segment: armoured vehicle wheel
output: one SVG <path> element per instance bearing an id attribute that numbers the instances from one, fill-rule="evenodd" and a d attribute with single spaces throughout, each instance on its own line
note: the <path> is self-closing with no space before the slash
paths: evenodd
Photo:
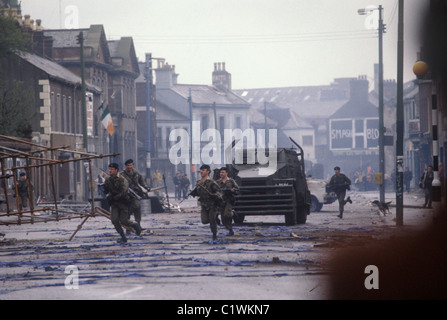
<path id="1" fill-rule="evenodd" d="M 233 218 L 234 222 L 237 224 L 242 224 L 244 222 L 245 216 L 246 215 L 240 214 L 236 214 L 238 215 L 234 215 Z"/>
<path id="2" fill-rule="evenodd" d="M 319 212 L 322 208 L 323 204 L 319 202 L 317 198 L 315 196 L 311 195 L 311 201 L 310 212 Z"/>

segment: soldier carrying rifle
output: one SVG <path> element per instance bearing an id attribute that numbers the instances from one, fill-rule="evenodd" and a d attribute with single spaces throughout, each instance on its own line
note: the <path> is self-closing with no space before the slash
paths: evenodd
<path id="1" fill-rule="evenodd" d="M 223 193 L 224 205 L 220 208 L 221 212 L 222 222 L 225 227 L 229 230 L 228 235 L 233 237 L 234 233 L 232 227 L 232 223 L 233 213 L 232 209 L 235 202 L 235 198 L 234 195 L 238 192 L 239 188 L 235 180 L 228 177 L 228 172 L 226 167 L 222 167 L 220 170 L 220 178 L 217 182 Z"/>
<path id="2" fill-rule="evenodd" d="M 200 171 L 201 179 L 197 181 L 195 189 L 188 194 L 194 197 L 198 196 L 201 206 L 201 222 L 204 224 L 210 224 L 210 228 L 212 232 L 213 236 L 212 240 L 213 242 L 217 240 L 217 220 L 216 222 L 219 206 L 223 203 L 222 195 L 221 191 L 218 185 L 213 179 L 209 177 L 211 171 L 209 165 L 204 164 L 200 167 Z"/>
<path id="3" fill-rule="evenodd" d="M 340 173 L 340 167 L 334 167 L 335 174 L 331 178 L 329 184 L 327 185 L 327 189 L 334 192 L 337 196 L 339 204 L 339 214 L 338 216 L 340 219 L 343 218 L 344 205 L 348 202 L 352 204 L 352 201 L 348 195 L 346 200 L 344 199 L 346 194 L 346 190 L 350 190 L 351 180 L 344 174 Z"/>
<path id="4" fill-rule="evenodd" d="M 129 185 L 126 179 L 118 175 L 119 167 L 118 163 L 110 163 L 108 167 L 109 169 L 109 174 L 104 183 L 104 191 L 108 202 L 111 207 L 111 221 L 117 231 L 122 237 L 118 240 L 119 244 L 128 242 L 121 225 L 131 227 L 135 230 L 137 235 L 140 235 L 142 230 L 138 223 L 129 221 L 129 206 L 131 197 L 129 195 Z"/>
<path id="5" fill-rule="evenodd" d="M 126 169 L 119 174 L 128 180 L 129 186 L 129 190 L 132 198 L 130 202 L 129 215 L 133 212 L 135 220 L 141 228 L 141 207 L 140 200 L 143 198 L 147 198 L 147 194 L 150 190 L 140 173 L 134 168 L 134 163 L 132 159 L 128 159 L 125 163 Z M 142 188 L 145 188 L 144 192 Z"/>

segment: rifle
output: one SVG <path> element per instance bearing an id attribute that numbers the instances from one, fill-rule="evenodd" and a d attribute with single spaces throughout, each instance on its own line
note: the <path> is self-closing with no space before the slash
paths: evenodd
<path id="1" fill-rule="evenodd" d="M 128 190 L 128 194 L 133 198 L 138 199 L 136 200 L 140 200 L 143 198 L 137 194 L 133 189 L 129 187 Z"/>
<path id="2" fill-rule="evenodd" d="M 140 200 L 143 198 L 137 194 L 133 189 L 129 187 L 127 192 L 130 196 L 132 198 L 136 198 L 134 199 Z M 112 196 L 109 192 L 106 196 L 107 202 L 108 200 L 109 205 L 111 205 L 113 201 Z M 100 170 L 104 172 L 108 177 L 110 175 L 107 172 L 100 168 Z M 148 192 L 150 191 L 145 191 Z M 119 177 L 119 174 L 118 175 Z"/>
<path id="3" fill-rule="evenodd" d="M 326 192 L 335 192 L 335 191 L 340 189 L 340 190 L 344 189 L 346 190 L 350 190 L 350 184 L 346 183 L 342 183 L 344 184 L 331 184 L 333 185 L 327 184 L 326 187 Z"/>
<path id="4" fill-rule="evenodd" d="M 221 191 L 226 192 L 226 191 L 229 192 L 234 192 L 232 191 L 233 189 L 235 193 L 240 191 L 239 188 L 221 188 Z"/>
<path id="5" fill-rule="evenodd" d="M 165 191 L 168 204 L 168 212 L 171 212 L 171 208 L 170 204 L 168 191 L 166 181 L 164 173 L 162 176 L 164 184 Z"/>
<path id="6" fill-rule="evenodd" d="M 193 190 L 192 190 L 190 194 L 191 194 L 199 187 L 206 191 L 214 201 L 217 206 L 219 206 L 223 205 L 224 202 L 222 197 L 217 196 L 216 194 L 212 193 L 204 186 L 200 183 L 197 183 L 196 188 Z M 198 192 L 194 193 L 197 194 L 197 193 Z M 193 196 L 195 196 L 194 194 Z"/>

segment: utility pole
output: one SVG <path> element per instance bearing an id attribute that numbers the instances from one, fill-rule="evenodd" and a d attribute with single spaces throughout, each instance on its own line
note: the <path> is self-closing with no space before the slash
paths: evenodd
<path id="1" fill-rule="evenodd" d="M 145 63 L 146 73 L 146 128 L 146 179 L 149 179 L 150 183 L 149 187 L 152 187 L 151 168 L 151 107 L 150 109 L 151 101 L 151 96 L 152 74 L 152 57 L 151 53 L 146 53 L 146 59 Z"/>
<path id="2" fill-rule="evenodd" d="M 385 202 L 385 185 L 384 181 L 385 169 L 384 138 L 384 115 L 383 117 L 384 110 L 383 87 L 383 33 L 385 33 L 385 27 L 382 16 L 383 8 L 380 4 L 377 8 L 373 7 L 368 7 L 363 9 L 359 9 L 358 12 L 359 15 L 369 15 L 372 11 L 377 10 L 379 14 L 378 25 L 378 44 L 379 68 L 378 72 L 379 74 L 378 87 L 379 109 L 378 107 L 379 119 L 379 137 L 378 141 L 379 153 L 379 171 L 381 175 L 381 179 L 379 187 L 379 198 L 381 202 Z"/>
<path id="3" fill-rule="evenodd" d="M 83 145 L 85 149 L 86 150 L 83 151 L 88 152 L 87 126 L 87 118 L 86 101 L 86 97 L 85 74 L 84 51 L 84 38 L 82 30 L 77 37 L 78 42 L 80 45 L 80 52 L 81 74 L 81 91 L 82 115 L 83 137 Z"/>
<path id="4" fill-rule="evenodd" d="M 193 189 L 195 186 L 195 179 L 194 172 L 193 167 L 194 169 L 195 164 L 193 164 L 193 144 L 194 146 L 193 139 L 193 118 L 192 101 L 191 88 L 189 88 L 189 94 L 188 101 L 189 105 L 190 123 L 190 171 L 191 185 Z"/>
<path id="5" fill-rule="evenodd" d="M 88 152 L 88 148 L 87 125 L 87 121 L 86 98 L 85 75 L 84 50 L 84 38 L 82 30 L 77 37 L 77 41 L 80 45 L 80 53 L 81 75 L 81 95 L 82 117 L 83 141 L 84 152 Z M 88 186 L 87 164 L 85 161 L 84 165 L 85 169 L 84 190 L 84 195 L 85 199 L 88 199 L 88 191 L 89 187 Z"/>
<path id="6" fill-rule="evenodd" d="M 383 117 L 384 110 L 383 87 L 383 39 L 384 27 L 382 15 L 383 9 L 381 5 L 379 5 L 379 42 L 378 46 L 379 54 L 379 86 L 378 91 L 379 99 L 379 142 L 379 170 L 382 176 L 380 187 L 380 193 L 379 197 L 381 202 L 385 202 L 385 185 L 384 180 L 385 171 L 384 148 L 384 115 Z"/>
<path id="7" fill-rule="evenodd" d="M 396 164 L 395 168 L 396 172 L 396 226 L 403 226 L 403 194 L 404 190 L 403 183 L 403 163 L 404 147 L 403 143 L 404 125 L 403 98 L 403 43 L 404 21 L 403 23 L 404 15 L 403 0 L 399 0 L 398 5 L 398 32 L 397 55 L 397 94 L 396 101 L 397 99 L 396 118 L 396 133 L 397 137 L 396 142 Z"/>

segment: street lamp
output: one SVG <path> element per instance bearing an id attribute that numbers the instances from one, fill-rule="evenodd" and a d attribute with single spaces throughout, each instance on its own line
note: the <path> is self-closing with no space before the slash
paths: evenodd
<path id="1" fill-rule="evenodd" d="M 162 58 L 158 58 L 152 57 L 152 53 L 146 53 L 145 58 L 145 71 L 144 76 L 145 74 L 146 88 L 146 178 L 150 183 L 150 187 L 152 186 L 151 167 L 151 107 L 151 100 L 152 94 L 151 90 L 152 84 L 152 60 L 163 61 L 166 59 Z"/>
<path id="2" fill-rule="evenodd" d="M 436 83 L 432 80 L 422 80 L 428 72 L 428 65 L 423 61 L 417 61 L 413 67 L 413 71 L 419 80 L 418 79 L 419 85 L 424 84 L 428 84 L 432 86 L 432 94 L 431 98 L 432 112 L 432 148 L 433 164 L 434 178 L 432 182 L 432 198 L 433 202 L 437 202 L 441 201 L 441 182 L 439 179 L 438 171 L 439 169 L 439 154 L 438 131 L 438 121 L 437 100 L 436 89 L 435 91 Z"/>
<path id="3" fill-rule="evenodd" d="M 371 14 L 374 10 L 378 10 L 379 15 L 378 24 L 378 42 L 379 64 L 379 81 L 378 85 L 379 107 L 379 139 L 378 143 L 379 147 L 379 170 L 382 177 L 380 187 L 379 189 L 380 193 L 380 201 L 383 202 L 385 201 L 385 193 L 384 174 L 385 170 L 384 155 L 384 136 L 383 101 L 383 34 L 385 31 L 385 25 L 383 24 L 382 13 L 383 9 L 381 5 L 377 7 L 368 7 L 363 9 L 359 9 L 358 12 L 359 15 L 367 15 Z"/>

